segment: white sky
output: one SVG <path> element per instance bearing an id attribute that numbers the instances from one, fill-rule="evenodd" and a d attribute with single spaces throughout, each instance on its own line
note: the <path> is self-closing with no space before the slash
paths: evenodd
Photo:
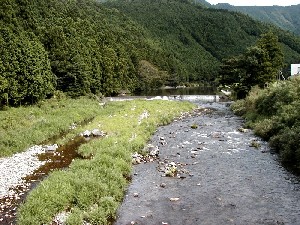
<path id="1" fill-rule="evenodd" d="M 230 5 L 239 6 L 270 6 L 275 5 L 284 6 L 295 5 L 300 4 L 300 0 L 260 0 L 205 0 L 210 3 L 214 5 L 220 3 L 229 3 Z"/>

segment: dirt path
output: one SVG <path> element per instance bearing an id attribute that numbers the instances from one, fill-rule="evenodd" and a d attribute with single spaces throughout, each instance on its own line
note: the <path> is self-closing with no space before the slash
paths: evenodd
<path id="1" fill-rule="evenodd" d="M 271 154 L 266 144 L 255 137 L 251 131 L 245 132 L 238 131 L 242 125 L 242 121 L 231 113 L 225 105 L 220 103 L 205 105 L 206 110 L 200 110 L 197 115 L 191 116 L 158 129 L 151 142 L 155 146 L 159 146 L 160 153 L 157 162 L 135 165 L 132 183 L 129 188 L 124 202 L 119 210 L 118 219 L 114 225 L 137 224 L 152 225 L 166 224 L 170 225 L 227 224 L 251 225 L 256 224 L 287 224 L 300 225 L 300 190 L 299 179 L 286 172 L 276 160 L 276 156 Z M 177 170 L 177 175 L 173 177 L 166 177 L 165 174 Z M 250 147 L 251 144 L 260 144 L 260 148 Z M 195 130 L 190 127 L 194 124 L 198 125 Z"/>

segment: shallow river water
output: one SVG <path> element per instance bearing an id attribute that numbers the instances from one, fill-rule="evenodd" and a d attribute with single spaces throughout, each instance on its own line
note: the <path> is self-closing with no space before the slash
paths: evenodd
<path id="1" fill-rule="evenodd" d="M 134 167 L 133 178 L 123 203 L 118 212 L 118 218 L 114 225 L 137 224 L 153 225 L 164 224 L 174 225 L 219 224 L 233 224 L 244 225 L 263 224 L 268 225 L 283 224 L 300 225 L 300 188 L 299 179 L 285 170 L 278 161 L 276 155 L 272 154 L 267 144 L 255 136 L 250 130 L 240 129 L 243 125 L 243 121 L 229 110 L 225 103 L 199 104 L 201 108 L 193 114 L 166 126 L 160 127 L 152 138 L 150 144 L 158 146 L 160 151 L 158 159 L 151 163 L 140 164 Z M 166 176 L 166 168 L 172 166 L 177 170 L 174 177 Z M 195 129 L 191 128 L 193 124 Z"/>

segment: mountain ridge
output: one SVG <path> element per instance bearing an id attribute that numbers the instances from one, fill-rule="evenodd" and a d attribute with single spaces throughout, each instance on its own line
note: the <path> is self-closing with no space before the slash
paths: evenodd
<path id="1" fill-rule="evenodd" d="M 232 11 L 241 12 L 261 21 L 274 24 L 279 27 L 285 30 L 288 30 L 300 36 L 300 4 L 288 6 L 280 6 L 276 5 L 270 6 L 236 6 L 225 3 L 219 3 L 215 5 L 212 5 L 207 2 L 208 4 L 204 3 L 206 6 L 219 9 L 226 9 Z M 206 0 L 202 0 L 198 3 L 202 4 Z"/>

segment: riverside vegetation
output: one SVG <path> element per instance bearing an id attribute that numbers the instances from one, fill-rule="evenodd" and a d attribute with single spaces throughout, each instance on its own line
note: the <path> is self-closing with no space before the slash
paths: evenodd
<path id="1" fill-rule="evenodd" d="M 135 152 L 141 152 L 147 141 L 155 131 L 157 126 L 166 124 L 172 121 L 176 116 L 180 116 L 182 112 L 192 110 L 194 105 L 187 102 L 163 101 L 153 101 L 139 100 L 123 102 L 108 102 L 105 107 L 99 106 L 98 101 L 85 98 L 75 100 L 69 99 L 52 99 L 38 106 L 33 106 L 25 108 L 9 109 L 5 111 L 1 111 L 0 116 L 10 113 L 10 121 L 22 121 L 18 123 L 8 124 L 1 128 L 1 133 L 13 133 L 17 129 L 16 135 L 7 138 L 11 141 L 18 137 L 22 144 L 13 146 L 4 155 L 12 154 L 21 148 L 40 142 L 56 134 L 68 131 L 72 134 L 65 136 L 70 138 L 86 129 L 98 128 L 106 132 L 107 136 L 103 139 L 96 139 L 81 146 L 78 151 L 85 159 L 75 159 L 67 170 L 60 171 L 54 171 L 33 190 L 29 194 L 19 209 L 18 214 L 18 224 L 49 224 L 57 213 L 66 211 L 70 213 L 67 224 L 81 224 L 85 221 L 91 224 L 109 224 L 115 217 L 117 209 L 123 198 L 125 189 L 129 183 L 128 179 L 131 173 L 131 154 Z M 90 122 L 75 129 L 69 130 L 69 126 L 73 123 L 79 123 L 92 117 L 94 118 Z M 23 122 L 29 117 L 32 124 Z M 28 130 L 32 126 L 34 131 Z M 57 123 L 52 119 L 57 118 Z M 141 118 L 143 114 L 148 116 Z M 43 135 L 38 139 L 39 134 Z M 31 139 L 31 135 L 36 137 Z"/>
<path id="2" fill-rule="evenodd" d="M 218 76 L 222 59 L 241 54 L 249 46 L 253 45 L 262 34 L 270 30 L 277 35 L 284 54 L 284 63 L 288 65 L 297 61 L 300 57 L 300 37 L 270 25 L 261 23 L 239 13 L 224 10 L 208 9 L 189 0 L 158 0 L 116 1 L 103 3 L 93 0 L 60 1 L 56 0 L 2 0 L 0 11 L 0 107 L 7 105 L 15 106 L 33 104 L 41 100 L 52 97 L 56 90 L 62 91 L 68 95 L 74 97 L 93 94 L 107 96 L 117 94 L 123 91 L 130 92 L 159 87 L 163 85 L 177 86 L 187 83 L 213 83 Z"/>
<path id="3" fill-rule="evenodd" d="M 285 81 L 276 82 L 264 89 L 256 87 L 253 88 L 245 99 L 236 101 L 232 106 L 232 110 L 238 115 L 243 116 L 246 120 L 246 126 L 253 128 L 255 133 L 269 142 L 276 152 L 278 152 L 281 160 L 285 165 L 292 168 L 296 173 L 300 174 L 300 118 L 299 114 L 300 108 L 300 78 L 296 77 Z"/>
<path id="4" fill-rule="evenodd" d="M 61 94 L 49 100 L 38 102 L 40 103 L 29 107 L 8 108 L 5 110 L 0 111 L 0 118 L 1 122 L 0 129 L 0 137 L 1 135 L 0 144 L 0 157 L 8 156 L 21 151 L 33 145 L 42 143 L 53 137 L 61 134 L 70 132 L 69 126 L 74 123 L 81 123 L 92 119 L 98 111 L 99 107 L 94 100 L 87 98 L 72 99 L 66 98 Z"/>
<path id="5" fill-rule="evenodd" d="M 25 149 L 31 145 L 41 143 L 56 135 L 65 134 L 65 138 L 56 141 L 63 144 L 85 129 L 99 127 L 109 135 L 102 140 L 94 140 L 80 147 L 79 152 L 86 160 L 76 159 L 67 171 L 55 171 L 30 194 L 19 210 L 18 219 L 19 224 L 41 224 L 50 223 L 55 214 L 62 211 L 71 211 L 67 223 L 78 224 L 87 221 L 93 224 L 105 224 L 114 217 L 116 208 L 122 199 L 131 167 L 131 153 L 142 149 L 148 139 L 158 125 L 170 122 L 173 117 L 192 108 L 191 104 L 186 103 L 141 101 L 110 103 L 102 109 L 93 98 L 118 94 L 123 91 L 134 91 L 159 87 L 163 85 L 176 85 L 192 82 L 212 83 L 222 76 L 221 84 L 234 85 L 247 94 L 253 85 L 263 86 L 267 82 L 271 83 L 277 77 L 274 68 L 283 67 L 283 75 L 288 73 L 287 65 L 297 62 L 300 57 L 300 38 L 288 32 L 273 26 L 261 23 L 239 13 L 224 10 L 208 9 L 189 0 L 156 0 L 116 1 L 103 3 L 93 0 L 60 1 L 56 0 L 2 0 L 0 11 L 0 109 L 1 126 L 0 156 L 7 156 Z M 234 104 L 233 109 L 247 118 L 249 126 L 253 127 L 256 133 L 268 139 L 281 156 L 282 160 L 299 168 L 298 115 L 299 80 L 287 81 L 260 91 L 253 90 L 247 98 Z M 91 123 L 69 130 L 70 125 L 83 123 L 92 119 Z M 139 116 L 145 112 L 151 115 L 139 123 Z M 65 95 L 77 98 L 72 100 L 64 97 Z M 9 106 L 21 106 L 20 108 L 9 108 Z M 279 56 L 274 58 L 272 52 Z M 22 106 L 37 104 L 31 107 Z M 279 61 L 273 65 L 274 59 Z"/>

